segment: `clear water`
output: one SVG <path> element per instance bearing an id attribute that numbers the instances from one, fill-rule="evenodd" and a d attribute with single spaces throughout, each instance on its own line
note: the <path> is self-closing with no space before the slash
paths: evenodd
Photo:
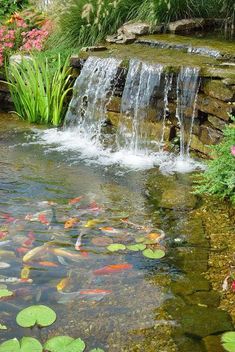
<path id="1" fill-rule="evenodd" d="M 0 185 L 0 231 L 5 233 L 7 237 L 0 239 L 0 261 L 8 263 L 10 267 L 6 269 L 0 269 L 0 279 L 20 278 L 22 269 L 28 265 L 30 282 L 7 283 L 7 287 L 14 292 L 14 298 L 0 301 L 0 322 L 6 324 L 9 330 L 1 331 L 0 341 L 29 334 L 44 341 L 49 337 L 61 334 L 68 334 L 74 337 L 82 337 L 86 342 L 89 349 L 99 346 L 110 352 L 132 351 L 165 352 L 182 351 L 205 351 L 201 339 L 189 337 L 180 327 L 182 317 L 175 315 L 175 308 L 183 299 L 172 290 L 172 283 L 190 280 L 196 285 L 202 272 L 207 269 L 208 245 L 201 222 L 197 215 L 198 204 L 191 194 L 191 175 L 162 175 L 157 169 L 137 170 L 121 167 L 116 164 L 89 163 L 90 154 L 85 155 L 65 144 L 60 143 L 59 147 L 51 148 L 33 128 L 8 116 L 1 116 L 0 121 L 0 158 L 1 162 Z M 144 257 L 141 252 L 126 252 L 110 253 L 107 249 L 105 243 L 113 243 L 133 244 L 138 236 L 145 236 L 152 232 L 158 232 L 166 234 L 159 246 L 165 249 L 167 256 L 161 260 L 151 260 Z M 57 311 L 58 319 L 51 327 L 39 330 L 20 329 L 15 322 L 15 317 L 19 310 L 32 304 L 47 304 Z M 129 270 L 121 270 L 111 275 L 95 275 L 96 270 L 108 265 L 129 263 Z M 22 258 L 26 251 L 46 244 L 48 249 L 33 257 L 28 263 L 23 263 Z M 107 290 L 106 294 L 96 294 L 92 295 L 79 293 L 90 289 Z M 72 218 L 77 218 L 77 223 L 71 228 L 65 228 L 65 222 Z M 69 279 L 62 292 L 57 290 L 57 285 L 65 278 Z M 82 198 L 77 204 L 69 204 L 70 200 L 81 196 Z M 75 249 L 77 238 L 81 238 L 81 247 Z M 32 243 L 28 243 L 29 234 L 33 234 L 34 239 Z M 52 130 L 45 130 L 42 135 L 50 134 Z M 164 199 L 168 201 L 168 207 L 162 203 Z M 187 265 L 181 262 L 185 255 Z M 192 203 L 188 203 L 192 197 Z"/>

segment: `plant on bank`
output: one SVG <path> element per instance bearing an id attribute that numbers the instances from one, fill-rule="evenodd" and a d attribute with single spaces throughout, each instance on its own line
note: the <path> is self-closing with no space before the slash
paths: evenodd
<path id="1" fill-rule="evenodd" d="M 208 162 L 208 167 L 206 171 L 201 175 L 202 177 L 197 183 L 195 190 L 197 194 L 207 193 L 205 194 L 215 195 L 223 199 L 229 199 L 235 206 L 235 123 L 233 123 L 224 129 L 224 137 L 223 141 L 219 144 L 212 147 L 212 151 L 214 159 Z"/>
<path id="2" fill-rule="evenodd" d="M 68 58 L 64 64 L 61 61 L 60 55 L 58 55 L 54 65 L 53 71 L 50 70 L 49 64 L 47 58 L 32 56 L 26 60 L 24 57 L 20 63 L 11 63 L 6 70 L 6 75 L 11 95 L 15 108 L 16 112 L 21 118 L 30 122 L 30 123 L 49 124 L 56 126 L 61 125 L 65 112 L 65 100 L 69 92 L 72 88 L 70 86 L 71 79 L 70 72 L 70 68 L 68 68 Z"/>

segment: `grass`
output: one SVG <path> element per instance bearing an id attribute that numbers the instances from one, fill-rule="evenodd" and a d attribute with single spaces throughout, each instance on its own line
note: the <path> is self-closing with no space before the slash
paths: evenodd
<path id="1" fill-rule="evenodd" d="M 50 124 L 57 126 L 61 124 L 65 113 L 64 106 L 65 99 L 68 93 L 73 88 L 70 88 L 70 69 L 68 69 L 68 58 L 63 65 L 59 54 L 55 63 L 54 61 L 55 68 L 51 72 L 47 58 L 41 58 L 32 56 L 29 60 L 23 59 L 20 64 L 11 63 L 6 70 L 6 75 L 11 95 L 17 114 L 23 119 L 33 123 L 46 124 Z"/>

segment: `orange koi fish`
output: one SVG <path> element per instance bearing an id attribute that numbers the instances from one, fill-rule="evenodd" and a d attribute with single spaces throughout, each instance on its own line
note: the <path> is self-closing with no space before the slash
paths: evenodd
<path id="1" fill-rule="evenodd" d="M 67 229 L 74 227 L 80 220 L 77 218 L 71 218 L 67 220 L 64 225 L 64 228 Z"/>
<path id="2" fill-rule="evenodd" d="M 36 247 L 31 250 L 25 254 L 23 258 L 23 262 L 27 262 L 31 260 L 40 255 L 45 254 L 46 250 L 47 252 L 48 247 L 45 245 L 41 245 L 43 246 Z"/>
<path id="3" fill-rule="evenodd" d="M 75 261 L 78 260 L 80 260 L 83 256 L 85 259 L 86 255 L 81 256 L 81 255 L 77 253 L 73 253 L 68 251 L 61 248 L 49 248 L 49 251 L 57 256 L 65 257 Z"/>
<path id="4" fill-rule="evenodd" d="M 78 196 L 80 197 L 77 197 L 73 199 L 69 200 L 68 204 L 73 205 L 79 203 L 83 198 L 83 196 Z"/>
<path id="5" fill-rule="evenodd" d="M 97 289 L 84 289 L 86 290 L 82 290 L 81 289 L 80 294 L 85 295 L 100 295 L 98 294 L 102 295 L 111 294 L 112 292 L 111 290 Z"/>
<path id="6" fill-rule="evenodd" d="M 42 261 L 38 262 L 39 265 L 47 267 L 58 267 L 58 265 L 56 263 L 48 261 Z"/>
<path id="7" fill-rule="evenodd" d="M 115 264 L 106 266 L 102 268 L 98 269 L 93 272 L 95 276 L 96 275 L 107 275 L 116 273 L 131 269 L 133 268 L 133 265 L 128 263 L 123 263 L 125 264 Z"/>
<path id="8" fill-rule="evenodd" d="M 56 287 L 57 287 L 57 291 L 62 291 L 68 286 L 70 282 L 70 278 L 66 277 L 67 278 L 64 278 L 58 283 Z"/>
<path id="9" fill-rule="evenodd" d="M 45 214 L 43 213 L 39 214 L 38 217 L 39 222 L 43 223 L 41 224 L 49 225 L 49 223 L 48 219 L 47 219 Z"/>

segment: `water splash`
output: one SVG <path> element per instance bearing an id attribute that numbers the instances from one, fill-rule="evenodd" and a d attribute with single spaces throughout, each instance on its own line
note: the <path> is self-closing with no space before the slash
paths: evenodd
<path id="1" fill-rule="evenodd" d="M 176 118 L 178 119 L 180 130 L 180 156 L 182 160 L 189 157 L 189 150 L 195 116 L 197 99 L 199 86 L 199 69 L 195 67 L 182 67 L 178 75 L 177 84 L 177 99 Z"/>

